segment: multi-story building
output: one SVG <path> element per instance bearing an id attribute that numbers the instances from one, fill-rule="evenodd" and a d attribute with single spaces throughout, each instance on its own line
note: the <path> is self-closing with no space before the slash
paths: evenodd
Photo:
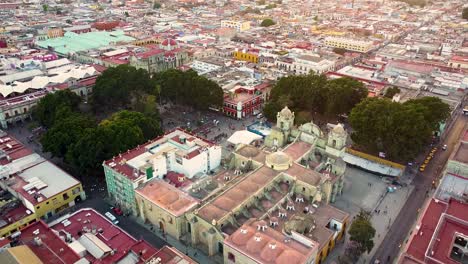
<path id="1" fill-rule="evenodd" d="M 288 57 L 286 58 L 277 58 L 274 62 L 278 69 L 288 71 L 286 72 L 291 72 L 298 75 L 301 74 L 308 74 L 312 72 L 317 74 L 321 74 L 334 69 L 335 67 L 335 62 L 321 57 L 317 55 L 318 56 L 308 55 L 303 55 L 293 58 Z"/>
<path id="2" fill-rule="evenodd" d="M 47 37 L 51 39 L 54 38 L 63 37 L 64 35 L 64 30 L 62 28 L 56 27 L 52 27 L 54 28 L 49 28 L 47 31 Z"/>
<path id="3" fill-rule="evenodd" d="M 188 194 L 180 190 L 168 182 L 158 179 L 154 179 L 136 190 L 136 200 L 139 211 L 139 216 L 142 220 L 142 221 L 151 223 L 156 226 L 163 232 L 168 234 L 172 237 L 179 239 L 188 232 L 188 223 L 185 214 L 189 212 L 199 205 L 199 201 Z M 184 181 L 185 175 L 176 175 L 180 178 Z"/>
<path id="4" fill-rule="evenodd" d="M 264 104 L 268 98 L 271 86 L 266 83 L 255 86 L 251 88 L 239 87 L 232 89 L 229 93 L 225 95 L 224 99 L 223 108 L 223 113 L 228 116 L 238 119 L 242 119 L 244 118 L 260 112 L 263 108 Z"/>
<path id="5" fill-rule="evenodd" d="M 190 225 L 189 231 L 191 238 L 191 244 L 205 251 L 210 255 L 224 254 L 225 263 L 271 263 L 272 258 L 291 259 L 292 263 L 322 263 L 334 247 L 336 242 L 342 239 L 349 221 L 349 214 L 328 205 L 343 191 L 343 177 L 346 164 L 336 155 L 343 151 L 347 136 L 341 125 L 337 125 L 329 136 L 328 141 L 324 139 L 323 133 L 314 123 L 308 123 L 295 130 L 288 132 L 282 144 L 275 147 L 278 151 L 272 152 L 249 145 L 238 145 L 227 162 L 229 168 L 235 171 L 238 176 L 233 178 L 226 176 L 226 187 L 211 199 L 186 215 Z M 285 131 L 286 124 L 293 130 L 293 114 L 286 108 L 278 114 L 279 130 Z M 283 241 L 293 241 L 302 244 L 298 252 L 289 252 L 279 244 L 272 252 L 268 242 Z M 283 136 L 272 132 L 265 141 L 273 142 Z M 252 231 L 252 218 L 256 221 L 253 225 L 257 232 Z M 319 159 L 317 153 L 321 153 Z M 312 251 L 313 256 L 308 254 Z"/>
<path id="6" fill-rule="evenodd" d="M 220 165 L 221 159 L 221 147 L 201 138 L 199 138 L 181 129 L 176 129 L 147 143 L 132 150 L 122 153 L 110 160 L 103 163 L 107 186 L 109 195 L 114 202 L 121 206 L 123 210 L 138 215 L 138 212 L 135 200 L 135 189 L 153 178 L 163 178 L 171 171 L 183 174 L 190 179 L 197 175 L 201 175 L 210 173 Z"/>
<path id="7" fill-rule="evenodd" d="M 313 240 L 307 245 L 290 238 L 281 232 L 271 228 L 271 224 L 263 220 L 257 221 L 250 219 L 245 223 L 231 235 L 224 240 L 224 263 L 242 263 L 246 264 L 269 263 L 315 263 L 316 261 L 319 245 Z"/>
<path id="8" fill-rule="evenodd" d="M 4 133 L 0 138 L 0 186 L 2 190 L 2 197 L 0 219 L 0 237 L 9 236 L 40 219 L 46 219 L 86 198 L 83 188 L 80 182 L 56 166 L 25 147 L 20 142 Z"/>
<path id="9" fill-rule="evenodd" d="M 42 221 L 37 222 L 22 230 L 11 243 L 13 255 L 19 246 L 26 255 L 22 255 L 23 258 L 27 257 L 28 261 L 19 263 L 105 263 L 183 263 L 194 264 L 194 261 L 176 249 L 168 246 L 158 249 L 154 247 L 144 240 L 134 238 L 95 210 L 89 208 L 85 208 L 59 218 L 47 224 Z M 17 263 L 19 262 L 6 262 L 10 256 L 0 253 L 0 263 Z"/>
<path id="10" fill-rule="evenodd" d="M 144 52 L 134 54 L 130 56 L 128 60 L 130 65 L 138 68 L 145 69 L 151 73 L 163 71 L 169 69 L 177 68 L 181 66 L 185 63 L 189 61 L 188 53 L 183 49 L 179 48 L 178 42 L 173 39 L 166 39 L 159 44 L 159 48 L 155 49 L 151 49 Z"/>
<path id="11" fill-rule="evenodd" d="M 447 160 L 446 171 L 450 173 L 458 175 L 463 175 L 468 177 L 468 128 L 464 133 L 460 140 L 456 145 L 448 161 Z"/>
<path id="12" fill-rule="evenodd" d="M 254 63 L 258 63 L 259 61 L 259 50 L 255 49 L 246 49 L 240 50 L 236 49 L 233 54 L 234 59 L 251 62 Z"/>
<path id="13" fill-rule="evenodd" d="M 242 32 L 250 29 L 250 21 L 245 21 L 227 20 L 222 20 L 221 23 L 221 27 L 233 28 L 234 29 L 238 32 Z"/>
<path id="14" fill-rule="evenodd" d="M 196 59 L 192 62 L 191 67 L 193 70 L 197 71 L 199 75 L 202 75 L 210 72 L 219 70 L 229 65 L 228 59 L 220 57 L 205 57 L 207 58 L 202 58 Z"/>
<path id="15" fill-rule="evenodd" d="M 451 68 L 462 69 L 468 69 L 468 56 L 463 56 L 453 55 L 448 62 L 448 64 Z"/>
<path id="16" fill-rule="evenodd" d="M 345 49 L 347 50 L 365 53 L 371 50 L 374 46 L 372 41 L 357 40 L 348 38 L 338 37 L 327 37 L 325 40 L 325 45 L 332 47 Z"/>
<path id="17" fill-rule="evenodd" d="M 468 256 L 466 249 L 468 242 L 468 205 L 464 202 L 453 199 L 446 201 L 441 201 L 436 198 L 432 198 L 422 211 L 422 213 L 410 237 L 404 252 L 400 258 L 398 263 L 402 264 L 423 263 L 441 263 L 450 264 L 465 263 Z"/>
<path id="18" fill-rule="evenodd" d="M 46 67 L 50 67 L 44 71 L 50 74 L 49 76 L 39 70 L 33 70 L 41 72 L 41 74 L 35 75 L 26 79 L 22 77 L 21 81 L 11 81 L 11 79 L 5 79 L 8 84 L 4 85 L 0 84 L 0 124 L 5 130 L 9 124 L 24 120 L 30 117 L 32 107 L 43 97 L 52 91 L 68 89 L 85 99 L 91 92 L 94 84 L 99 73 L 94 67 L 90 66 L 63 65 L 63 67 L 53 67 L 51 65 L 61 60 L 54 61 L 46 62 Z"/>

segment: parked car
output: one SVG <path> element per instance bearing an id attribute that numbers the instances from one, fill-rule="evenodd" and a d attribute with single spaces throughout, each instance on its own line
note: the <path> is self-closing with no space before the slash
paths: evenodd
<path id="1" fill-rule="evenodd" d="M 117 207 L 115 207 L 112 209 L 115 214 L 119 216 L 123 215 L 123 211 L 119 208 Z"/>
<path id="2" fill-rule="evenodd" d="M 444 151 L 447 150 L 447 146 L 448 147 L 445 143 L 442 148 Z"/>

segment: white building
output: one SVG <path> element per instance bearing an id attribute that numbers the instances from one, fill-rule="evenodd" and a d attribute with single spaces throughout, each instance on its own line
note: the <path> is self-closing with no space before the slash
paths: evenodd
<path id="1" fill-rule="evenodd" d="M 369 51 L 373 48 L 373 42 L 371 41 L 357 40 L 348 38 L 338 37 L 327 37 L 325 40 L 325 45 L 329 46 L 330 47 L 340 48 L 352 51 L 360 52 L 365 53 Z"/>
<path id="2" fill-rule="evenodd" d="M 225 66 L 229 66 L 227 65 L 230 64 L 228 59 L 217 57 L 208 57 L 206 58 L 202 58 L 196 59 L 192 62 L 191 67 L 193 69 L 199 73 L 201 75 L 205 74 L 210 72 L 219 70 Z"/>
<path id="3" fill-rule="evenodd" d="M 236 29 L 237 32 L 242 32 L 250 29 L 250 22 L 248 21 L 244 21 L 226 20 L 222 20 L 221 23 L 221 27 L 233 28 Z"/>

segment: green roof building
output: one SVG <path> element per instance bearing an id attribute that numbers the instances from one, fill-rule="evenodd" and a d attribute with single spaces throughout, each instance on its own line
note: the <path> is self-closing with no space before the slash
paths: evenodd
<path id="1" fill-rule="evenodd" d="M 124 31 L 120 30 L 115 31 L 98 31 L 85 33 L 81 34 L 77 34 L 72 32 L 66 32 L 63 37 L 49 39 L 42 41 L 38 41 L 37 45 L 42 48 L 48 49 L 50 48 L 60 55 L 64 55 L 81 51 L 99 48 L 103 47 L 119 42 L 130 42 L 136 39 L 132 37 L 124 35 Z"/>

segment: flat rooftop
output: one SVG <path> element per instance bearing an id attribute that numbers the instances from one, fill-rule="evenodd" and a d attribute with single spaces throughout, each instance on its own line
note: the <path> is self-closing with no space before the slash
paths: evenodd
<path id="1" fill-rule="evenodd" d="M 178 217 L 195 207 L 199 204 L 199 201 L 184 192 L 173 186 L 163 180 L 159 179 L 153 179 L 145 184 L 142 188 L 136 189 L 136 193 L 140 195 L 147 200 L 153 203 L 159 207 L 167 211 L 176 217 Z"/>
<path id="2" fill-rule="evenodd" d="M 455 151 L 455 155 L 454 153 L 453 159 L 459 162 L 463 163 L 468 164 L 468 142 L 460 142 L 457 149 Z"/>
<path id="3" fill-rule="evenodd" d="M 303 141 L 297 141 L 287 146 L 283 151 L 285 153 L 289 155 L 295 161 L 302 157 L 311 150 L 312 145 Z"/>
<path id="4" fill-rule="evenodd" d="M 67 54 L 73 52 L 83 51 L 103 47 L 115 42 L 129 42 L 135 40 L 134 37 L 126 36 L 122 30 L 117 30 L 115 31 L 97 31 L 80 34 L 78 34 L 71 32 L 66 32 L 63 37 L 54 38 L 41 41 L 36 41 L 38 46 L 46 49 L 50 47 L 55 51 L 60 54 Z"/>
<path id="5" fill-rule="evenodd" d="M 311 256 L 317 252 L 319 245 L 312 241 L 309 246 L 308 246 L 286 236 L 282 233 L 268 227 L 268 225 L 264 231 L 258 231 L 258 225 L 267 225 L 266 221 L 255 221 L 254 219 L 250 219 L 235 232 L 224 240 L 225 245 L 230 247 L 252 259 L 260 263 L 274 263 L 278 264 L 301 263 L 305 263 Z"/>
<path id="6" fill-rule="evenodd" d="M 97 262 L 102 263 L 115 263 L 125 257 L 132 251 L 141 261 L 146 261 L 152 258 L 153 255 L 157 253 L 157 249 L 153 247 L 143 240 L 138 240 L 134 238 L 119 227 L 115 225 L 102 215 L 93 209 L 88 208 L 84 209 L 81 209 L 66 218 L 60 218 L 61 222 L 52 222 L 50 228 L 59 231 L 59 235 L 65 235 L 60 233 L 64 231 L 72 236 L 74 241 L 80 241 L 81 236 L 87 234 L 91 234 L 100 242 L 95 244 L 104 244 L 109 248 L 116 251 L 115 253 L 106 255 Z M 91 262 L 98 261 L 87 249 L 87 252 L 85 258 Z M 64 243 L 66 243 L 61 239 L 56 239 Z M 84 246 L 87 247 L 83 243 L 79 242 Z"/>
<path id="7" fill-rule="evenodd" d="M 197 137 L 186 131 L 179 128 L 168 132 L 135 148 L 119 154 L 113 158 L 104 162 L 104 164 L 110 167 L 114 170 L 125 176 L 134 182 L 145 174 L 140 170 L 142 166 L 144 166 L 149 157 L 153 155 L 163 154 L 163 152 L 172 149 L 176 150 L 177 149 L 181 151 L 180 154 L 188 159 L 190 159 L 197 155 L 200 147 L 209 147 L 215 144 L 202 138 Z M 181 142 L 181 138 L 183 135 L 186 139 L 186 141 L 194 143 L 194 146 L 189 146 Z M 136 168 L 139 173 L 134 173 Z"/>
<path id="8" fill-rule="evenodd" d="M 452 253 L 457 237 L 461 236 L 468 237 L 468 206 L 467 204 L 451 199 L 447 203 L 433 198 L 428 205 L 425 210 L 413 233 L 403 258 L 399 263 L 411 263 L 411 261 L 418 261 L 426 263 L 430 263 L 434 262 L 450 264 L 459 264 L 460 262 L 455 260 Z"/>

